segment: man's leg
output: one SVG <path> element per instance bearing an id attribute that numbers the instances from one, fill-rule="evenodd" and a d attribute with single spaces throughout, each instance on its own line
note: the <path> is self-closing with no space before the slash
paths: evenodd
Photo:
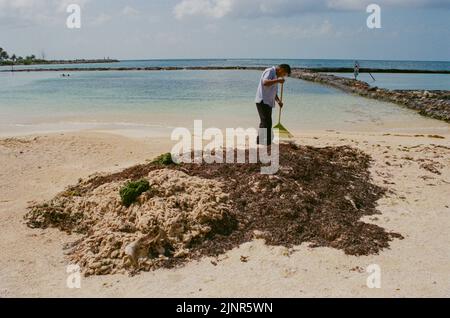
<path id="1" fill-rule="evenodd" d="M 263 103 L 259 103 L 258 105 L 257 103 L 257 108 L 260 118 L 260 123 L 259 128 L 261 129 L 265 129 L 266 134 L 263 136 L 260 135 L 261 132 L 259 132 L 257 142 L 257 144 L 262 145 L 271 145 L 272 141 L 272 109 L 270 106 Z"/>

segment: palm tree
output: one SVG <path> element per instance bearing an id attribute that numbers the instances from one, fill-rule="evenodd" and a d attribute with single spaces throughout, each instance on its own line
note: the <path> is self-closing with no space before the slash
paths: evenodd
<path id="1" fill-rule="evenodd" d="M 1 48 L 0 49 L 0 62 L 8 59 L 9 58 L 8 53 Z"/>
<path id="2" fill-rule="evenodd" d="M 13 54 L 10 59 L 11 59 L 12 63 L 11 68 L 12 71 L 14 71 L 14 63 L 16 62 L 17 58 L 15 54 Z"/>

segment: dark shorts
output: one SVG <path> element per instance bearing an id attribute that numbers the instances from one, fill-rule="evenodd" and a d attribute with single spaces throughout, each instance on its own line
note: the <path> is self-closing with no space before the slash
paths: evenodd
<path id="1" fill-rule="evenodd" d="M 256 104 L 258 112 L 260 119 L 259 132 L 257 140 L 257 144 L 262 145 L 271 145 L 272 141 L 272 114 L 273 108 L 270 106 L 262 102 L 257 104 Z"/>

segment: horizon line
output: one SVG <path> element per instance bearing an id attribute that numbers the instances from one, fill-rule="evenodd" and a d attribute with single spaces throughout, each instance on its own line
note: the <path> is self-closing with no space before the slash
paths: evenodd
<path id="1" fill-rule="evenodd" d="M 234 57 L 213 57 L 191 58 L 188 57 L 184 58 L 117 58 L 109 56 L 108 58 L 104 57 L 100 58 L 75 58 L 53 59 L 52 60 L 96 60 L 108 59 L 123 61 L 156 61 L 179 60 L 315 60 L 319 61 L 322 60 L 327 61 L 331 60 L 354 61 L 356 60 L 361 61 L 381 61 L 404 62 L 433 62 L 450 63 L 450 60 L 443 60 L 421 59 L 381 59 L 359 58 L 270 58 L 266 57 L 262 58 L 254 57 L 255 58 L 243 57 L 236 58 Z"/>

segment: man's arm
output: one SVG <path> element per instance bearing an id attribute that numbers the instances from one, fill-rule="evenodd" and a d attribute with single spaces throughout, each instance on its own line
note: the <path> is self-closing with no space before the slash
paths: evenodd
<path id="1" fill-rule="evenodd" d="M 277 78 L 279 79 L 269 80 L 264 80 L 263 84 L 267 87 L 270 86 L 274 85 L 280 83 L 278 84 L 282 84 L 286 81 L 285 80 L 284 78 Z"/>

